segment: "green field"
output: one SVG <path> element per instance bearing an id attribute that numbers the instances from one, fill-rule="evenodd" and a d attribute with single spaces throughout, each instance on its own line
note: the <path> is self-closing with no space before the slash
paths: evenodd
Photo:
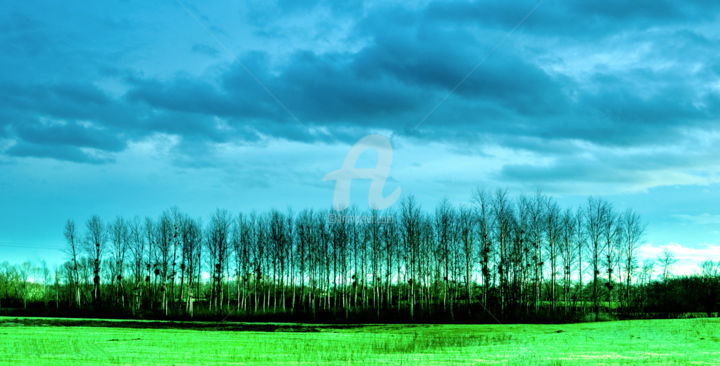
<path id="1" fill-rule="evenodd" d="M 36 318 L 0 318 L 0 364 L 56 365 L 65 364 L 363 364 L 558 364 L 720 364 L 720 319 L 643 320 L 555 325 L 389 325 L 335 326 L 300 324 L 187 323 L 74 320 L 60 320 Z"/>

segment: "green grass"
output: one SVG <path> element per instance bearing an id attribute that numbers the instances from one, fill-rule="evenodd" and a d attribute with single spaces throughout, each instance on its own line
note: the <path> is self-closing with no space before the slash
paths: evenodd
<path id="1" fill-rule="evenodd" d="M 360 365 L 381 364 L 409 365 L 420 364 L 601 364 L 720 364 L 720 319 L 686 319 L 625 321 L 555 325 L 372 325 L 347 327 L 322 325 L 223 323 L 220 328 L 233 330 L 215 330 L 216 323 L 118 322 L 107 321 L 0 318 L 0 364 L 58 365 L 65 364 L 326 364 Z"/>

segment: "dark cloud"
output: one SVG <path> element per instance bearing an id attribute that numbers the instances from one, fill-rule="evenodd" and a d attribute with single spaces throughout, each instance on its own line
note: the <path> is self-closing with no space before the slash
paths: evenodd
<path id="1" fill-rule="evenodd" d="M 76 161 L 87 148 L 111 154 L 121 151 L 130 143 L 159 133 L 179 136 L 181 143 L 174 151 L 187 162 L 218 143 L 249 144 L 268 138 L 302 141 L 353 141 L 373 129 L 387 129 L 418 141 L 432 139 L 483 153 L 472 144 L 496 143 L 516 149 L 557 156 L 572 154 L 577 142 L 606 147 L 654 146 L 670 140 L 679 145 L 687 143 L 687 129 L 717 129 L 713 118 L 720 110 L 717 87 L 709 87 L 720 73 L 715 56 L 719 37 L 705 26 L 717 18 L 718 5 L 710 2 L 626 1 L 542 3 L 509 39 L 504 37 L 537 3 L 530 1 L 511 3 L 493 0 L 477 2 L 434 2 L 420 6 L 350 3 L 340 5 L 326 1 L 253 3 L 245 12 L 257 32 L 274 29 L 288 40 L 306 23 L 309 42 L 332 37 L 345 45 L 330 49 L 288 46 L 287 51 L 271 47 L 238 48 L 239 57 L 234 63 L 213 65 L 201 73 L 180 71 L 166 73 L 142 70 L 141 65 L 112 63 L 115 53 L 102 48 L 94 54 L 78 42 L 68 42 L 75 33 L 55 31 L 54 26 L 21 14 L 1 24 L 0 49 L 11 55 L 3 64 L 8 69 L 47 64 L 53 78 L 22 77 L 4 70 L 0 87 L 0 134 L 19 141 L 5 153 L 20 156 L 49 156 Z M 555 171 L 527 171 L 523 166 L 507 167 L 503 174 L 510 178 L 525 174 L 563 177 L 564 172 L 578 172 L 583 162 L 559 161 Z M 183 48 L 190 54 L 218 57 L 217 49 L 193 38 Z M 100 22 L 116 32 L 119 24 L 127 32 L 129 23 L 120 17 Z M 100 82 L 109 79 L 121 86 L 113 93 Z M 192 7 L 209 24 L 214 17 Z M 226 30 L 219 33 L 223 41 L 234 34 Z M 159 63 L 172 60 L 155 55 Z"/>
<path id="2" fill-rule="evenodd" d="M 674 26 L 716 19 L 720 5 L 716 2 L 699 0 L 695 1 L 679 2 L 664 0 L 659 1 L 651 0 L 632 1 L 612 0 L 599 2 L 579 0 L 561 1 L 541 1 L 527 0 L 519 2 L 510 2 L 498 0 L 486 1 L 436 1 L 429 4 L 422 15 L 430 21 L 449 23 L 472 23 L 485 27 L 507 30 L 514 27 L 534 9 L 532 15 L 521 25 L 527 33 L 546 37 L 561 38 L 563 42 L 583 41 L 614 36 L 619 33 L 645 30 L 649 28 Z"/>
<path id="3" fill-rule="evenodd" d="M 275 79 L 270 81 L 270 85 L 277 90 L 278 98 L 287 102 L 289 109 L 298 111 L 302 118 L 311 122 L 339 123 L 366 123 L 371 119 L 389 115 L 394 116 L 421 106 L 423 91 L 409 86 L 394 78 L 384 75 L 374 78 L 363 77 L 362 70 L 347 62 L 338 61 L 338 57 L 325 57 L 306 52 L 295 54 L 287 68 Z"/>
<path id="4" fill-rule="evenodd" d="M 86 147 L 93 148 L 110 152 L 122 151 L 125 147 L 125 142 L 122 137 L 102 129 L 95 128 L 91 126 L 83 126 L 77 123 L 66 123 L 54 125 L 50 125 L 38 123 L 30 124 L 18 124 L 14 129 L 16 136 L 29 143 L 46 146 L 67 145 L 65 146 Z"/>
<path id="5" fill-rule="evenodd" d="M 349 126 L 390 128 L 399 133 L 413 133 L 407 128 L 418 122 L 452 89 L 459 100 L 448 102 L 446 107 L 434 113 L 423 125 L 433 136 L 453 134 L 432 129 L 449 127 L 464 128 L 463 135 L 494 134 L 500 136 L 579 139 L 601 144 L 629 145 L 636 143 L 653 143 L 690 124 L 701 124 L 708 118 L 708 109 L 715 105 L 712 95 L 698 96 L 695 78 L 687 78 L 680 69 L 653 70 L 649 67 L 631 69 L 622 73 L 601 69 L 591 73 L 589 79 L 579 80 L 560 72 L 548 72 L 547 66 L 539 62 L 536 53 L 547 54 L 552 50 L 535 49 L 531 52 L 519 46 L 505 47 L 487 57 L 497 42 L 497 31 L 462 26 L 462 14 L 473 14 L 459 4 L 431 5 L 425 10 L 393 7 L 376 9 L 358 22 L 354 37 L 367 39 L 366 46 L 354 53 L 316 53 L 309 51 L 297 51 L 281 64 L 273 64 L 271 55 L 256 52 L 246 55 L 242 62 L 218 76 L 221 88 L 210 87 L 207 83 L 177 79 L 164 87 L 156 85 L 148 89 L 143 99 L 154 107 L 234 117 L 236 124 L 252 125 L 262 132 L 265 121 L 291 122 L 297 118 L 306 126 L 345 127 Z M 632 19 L 666 19 L 668 14 L 686 14 L 674 6 L 660 4 L 658 10 L 645 14 L 618 3 L 611 7 L 593 8 L 571 5 L 563 9 L 611 21 L 613 8 L 628 14 L 614 16 L 625 21 Z M 500 3 L 489 2 L 469 5 L 480 8 L 479 12 L 493 18 L 515 18 L 518 7 L 509 7 Z M 313 138 L 313 134 L 287 134 L 274 130 L 286 139 Z M 521 44 L 532 37 L 527 30 L 515 40 Z M 475 111 L 471 114 L 458 114 L 457 110 Z M 697 36 L 696 43 L 708 42 Z M 553 42 L 564 34 L 555 34 Z"/>
<path id="6" fill-rule="evenodd" d="M 111 99 L 89 82 L 83 83 L 75 82 L 44 85 L 40 84 L 23 84 L 11 82 L 0 85 L 1 107 L 21 113 L 31 119 L 38 116 L 42 116 L 63 119 L 85 119 L 90 120 L 107 117 L 111 107 Z M 111 121 L 103 120 L 103 124 Z"/>
<path id="7" fill-rule="evenodd" d="M 98 164 L 108 163 L 114 161 L 113 157 L 109 157 L 102 154 L 95 154 L 74 146 L 45 145 L 31 144 L 21 142 L 12 146 L 4 152 L 7 156 L 24 157 L 49 158 L 81 163 Z"/>
<path id="8" fill-rule="evenodd" d="M 234 102 L 227 96 L 205 81 L 180 76 L 169 82 L 162 82 L 151 80 L 130 79 L 132 87 L 125 95 L 126 99 L 132 102 L 137 101 L 143 102 L 157 109 L 185 112 L 210 116 L 226 116 L 231 115 L 243 109 L 242 101 Z"/>
<path id="9" fill-rule="evenodd" d="M 476 38 L 464 33 L 441 31 L 410 32 L 410 34 L 381 32 L 378 30 L 373 43 L 357 55 L 356 64 L 358 71 L 365 75 L 389 75 L 410 85 L 447 91 L 453 90 L 457 86 L 455 93 L 471 100 L 484 101 L 490 100 L 522 113 L 531 113 L 562 109 L 565 103 L 562 90 L 563 84 L 535 65 L 528 62 L 523 55 L 516 54 L 509 50 L 504 50 L 487 57 L 493 50 L 494 45 L 486 40 Z"/>

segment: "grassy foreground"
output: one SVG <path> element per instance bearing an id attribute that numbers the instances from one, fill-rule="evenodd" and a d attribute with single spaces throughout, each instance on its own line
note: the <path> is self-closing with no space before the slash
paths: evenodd
<path id="1" fill-rule="evenodd" d="M 217 329 L 213 323 L 194 325 L 190 323 L 125 322 L 78 320 L 0 318 L 0 364 L 56 365 L 67 364 L 363 364 L 527 364 L 720 364 L 720 319 L 691 319 L 626 321 L 556 325 L 394 325 L 336 326 L 286 324 L 268 324 L 266 328 L 248 324 L 223 324 Z"/>

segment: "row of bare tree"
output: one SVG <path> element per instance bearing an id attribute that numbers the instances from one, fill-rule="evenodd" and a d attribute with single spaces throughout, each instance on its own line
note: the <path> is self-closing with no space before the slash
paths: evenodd
<path id="1" fill-rule="evenodd" d="M 214 312 L 235 311 L 243 313 L 289 312 L 350 314 L 363 313 L 407 312 L 412 320 L 418 314 L 444 313 L 453 319 L 456 312 L 482 311 L 505 318 L 508 314 L 549 312 L 554 313 L 591 309 L 597 318 L 603 303 L 628 309 L 642 301 L 632 290 L 633 283 L 649 281 L 648 269 L 639 270 L 635 253 L 645 228 L 635 211 L 616 212 L 608 201 L 592 198 L 576 210 L 562 209 L 554 199 L 539 192 L 534 195 L 511 198 L 504 189 L 489 193 L 479 190 L 473 196 L 472 205 L 455 207 L 444 199 L 431 214 L 422 210 L 412 196 L 404 199 L 396 210 L 361 212 L 356 210 L 283 212 L 232 215 L 227 210 L 217 210 L 205 225 L 173 208 L 156 219 L 117 219 L 106 223 L 97 215 L 88 219 L 81 234 L 73 221 L 68 221 L 65 228 L 69 260 L 62 269 L 66 282 L 72 289 L 72 302 L 78 309 L 91 302 L 97 307 L 107 304 L 137 312 L 146 310 L 193 314 L 195 301 Z"/>

